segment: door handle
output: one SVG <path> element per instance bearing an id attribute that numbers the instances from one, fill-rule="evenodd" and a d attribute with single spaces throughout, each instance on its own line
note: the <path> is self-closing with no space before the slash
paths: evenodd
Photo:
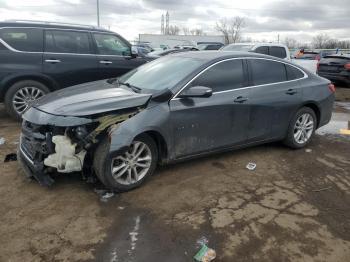
<path id="1" fill-rule="evenodd" d="M 243 103 L 249 99 L 247 97 L 239 96 L 233 100 L 235 101 L 233 102 L 238 103 Z"/>
<path id="2" fill-rule="evenodd" d="M 288 89 L 285 93 L 289 95 L 293 95 L 297 93 L 298 92 L 294 89 Z"/>
<path id="3" fill-rule="evenodd" d="M 111 64 L 114 62 L 106 60 L 102 60 L 98 62 L 101 64 Z"/>
<path id="4" fill-rule="evenodd" d="M 46 59 L 45 62 L 50 63 L 54 63 L 52 64 L 58 63 L 62 62 L 61 61 L 57 59 Z"/>

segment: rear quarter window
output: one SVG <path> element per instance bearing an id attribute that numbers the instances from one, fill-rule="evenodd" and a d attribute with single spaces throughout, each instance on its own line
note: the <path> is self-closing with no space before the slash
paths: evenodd
<path id="1" fill-rule="evenodd" d="M 286 51 L 285 48 L 282 47 L 272 46 L 270 48 L 270 55 L 275 57 L 282 58 L 282 59 L 287 57 Z"/>
<path id="2" fill-rule="evenodd" d="M 4 28 L 0 30 L 0 38 L 13 48 L 20 51 L 35 52 L 43 52 L 43 29 L 27 28 Z"/>
<path id="3" fill-rule="evenodd" d="M 304 77 L 304 73 L 300 70 L 295 67 L 285 64 L 287 74 L 287 78 L 288 80 L 292 80 L 299 79 Z"/>
<path id="4" fill-rule="evenodd" d="M 284 64 L 276 61 L 261 59 L 248 59 L 250 66 L 253 85 L 259 85 L 275 83 L 280 82 L 287 81 L 287 77 L 286 70 Z"/>

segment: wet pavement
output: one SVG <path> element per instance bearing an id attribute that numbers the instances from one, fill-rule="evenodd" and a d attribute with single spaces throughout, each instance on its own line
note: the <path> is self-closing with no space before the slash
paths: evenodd
<path id="1" fill-rule="evenodd" d="M 169 261 L 179 262 L 191 261 L 200 247 L 197 242 L 204 239 L 217 253 L 216 261 L 301 261 L 350 261 L 350 136 L 340 135 L 339 130 L 346 127 L 350 118 L 349 103 L 343 100 L 336 107 L 330 124 L 319 131 L 307 149 L 291 150 L 278 143 L 269 144 L 211 156 L 161 168 L 140 188 L 124 194 L 118 194 L 101 201 L 101 195 L 94 191 L 101 185 L 82 182 L 79 175 L 63 175 L 58 177 L 55 185 L 48 189 L 24 178 L 15 160 L 0 165 L 0 261 L 106 261 L 110 262 Z M 0 145 L 0 159 L 16 150 L 20 125 L 7 117 L 0 105 L 0 135 L 6 142 Z M 252 172 L 245 167 L 250 161 L 257 164 Z"/>

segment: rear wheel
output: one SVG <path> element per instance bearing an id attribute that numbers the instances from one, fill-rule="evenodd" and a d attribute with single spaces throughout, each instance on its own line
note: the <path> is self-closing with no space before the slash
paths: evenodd
<path id="1" fill-rule="evenodd" d="M 95 152 L 94 164 L 94 168 L 97 176 L 104 185 L 109 188 L 121 192 L 133 189 L 141 185 L 154 171 L 157 165 L 158 153 L 156 145 L 153 139 L 147 135 L 141 135 L 134 140 L 126 152 L 111 159 L 108 157 L 109 151 L 109 143 L 107 139 L 101 142 Z"/>
<path id="2" fill-rule="evenodd" d="M 10 116 L 16 119 L 20 120 L 22 115 L 33 103 L 33 102 L 51 91 L 43 84 L 39 82 L 31 80 L 24 80 L 14 83 L 7 91 L 5 97 L 5 104 L 6 110 Z"/>
<path id="3" fill-rule="evenodd" d="M 288 146 L 294 148 L 301 148 L 307 145 L 310 141 L 313 135 L 317 125 L 317 119 L 315 113 L 312 109 L 307 107 L 302 107 L 304 108 L 299 109 L 291 121 L 289 127 L 287 135 L 284 142 Z"/>

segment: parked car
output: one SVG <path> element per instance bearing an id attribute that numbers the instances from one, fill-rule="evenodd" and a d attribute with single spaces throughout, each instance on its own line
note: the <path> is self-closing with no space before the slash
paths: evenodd
<path id="1" fill-rule="evenodd" d="M 312 60 L 318 60 L 318 61 L 324 57 L 328 55 L 336 54 L 335 53 L 335 51 L 329 50 L 322 50 L 320 51 L 304 51 L 304 53 L 300 56 L 296 56 L 295 59 Z"/>
<path id="2" fill-rule="evenodd" d="M 221 44 L 217 44 L 216 43 L 212 44 L 198 44 L 197 46 L 198 50 L 218 50 L 223 47 L 223 44 L 219 43 Z"/>
<path id="3" fill-rule="evenodd" d="M 316 74 L 317 61 L 299 60 L 295 59 L 291 59 L 290 52 L 287 46 L 283 44 L 277 43 L 235 43 L 223 47 L 219 50 L 226 51 L 246 51 L 264 54 L 276 57 L 290 61 L 307 69 Z"/>
<path id="4" fill-rule="evenodd" d="M 331 117 L 334 98 L 334 87 L 329 81 L 285 60 L 248 52 L 216 52 L 199 51 L 178 53 L 162 57 L 139 67 L 117 79 L 99 81 L 72 87 L 49 94 L 39 100 L 23 115 L 24 121 L 21 134 L 19 158 L 27 174 L 34 177 L 42 184 L 50 185 L 54 182 L 51 176 L 52 172 L 67 173 L 84 170 L 86 177 L 92 169 L 106 187 L 119 191 L 130 190 L 140 185 L 154 172 L 157 165 L 169 163 L 222 151 L 274 141 L 282 140 L 287 145 L 293 148 L 304 148 L 310 141 L 316 129 L 328 123 Z"/>
<path id="5" fill-rule="evenodd" d="M 91 81 L 119 76 L 147 61 L 137 55 L 137 50 L 131 48 L 130 43 L 116 33 L 91 26 L 87 26 L 41 22 L 14 22 L 0 22 L 0 102 L 5 102 L 5 108 L 12 117 L 19 119 L 23 113 L 35 100 L 52 91 L 78 84 Z"/>
<path id="6" fill-rule="evenodd" d="M 175 53 L 178 53 L 192 51 L 189 49 L 166 49 L 168 50 L 163 50 L 151 52 L 147 54 L 147 57 L 155 59 L 160 57 L 163 56 Z"/>
<path id="7" fill-rule="evenodd" d="M 346 84 L 350 87 L 350 54 L 345 54 L 343 55 L 330 55 L 325 57 L 319 61 L 317 68 L 317 73 L 321 76 L 330 80 L 334 82 L 341 82 Z"/>
<path id="8" fill-rule="evenodd" d="M 198 48 L 192 45 L 177 45 L 172 48 L 177 49 L 184 49 L 194 51 L 198 51 Z"/>

